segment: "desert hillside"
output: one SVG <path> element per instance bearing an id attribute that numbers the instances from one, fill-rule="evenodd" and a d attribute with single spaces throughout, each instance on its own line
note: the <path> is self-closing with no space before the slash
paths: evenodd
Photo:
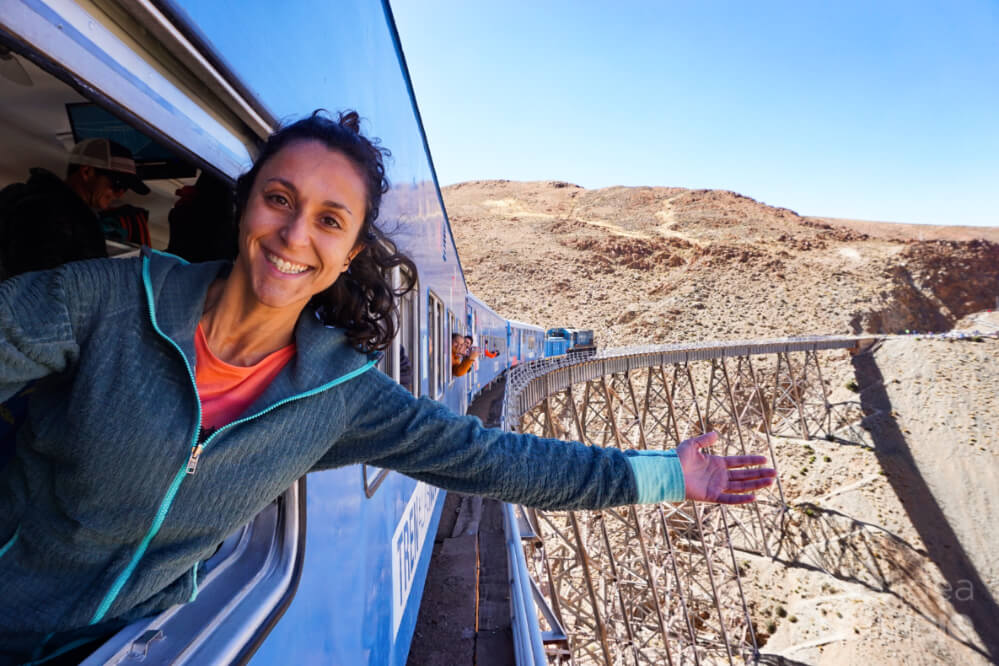
<path id="1" fill-rule="evenodd" d="M 950 329 L 960 317 L 996 306 L 999 284 L 999 228 L 929 227 L 810 218 L 729 191 L 654 187 L 617 187 L 589 190 L 563 182 L 476 181 L 445 187 L 443 194 L 466 278 L 471 290 L 506 316 L 546 326 L 567 325 L 596 329 L 601 346 L 756 338 L 792 335 Z"/>

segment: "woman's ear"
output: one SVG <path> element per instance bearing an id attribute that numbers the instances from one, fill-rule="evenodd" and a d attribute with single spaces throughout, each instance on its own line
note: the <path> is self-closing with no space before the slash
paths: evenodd
<path id="1" fill-rule="evenodd" d="M 348 253 L 348 257 L 346 263 L 345 261 L 345 266 L 349 266 L 354 259 L 364 248 L 364 244 L 358 244 Z"/>

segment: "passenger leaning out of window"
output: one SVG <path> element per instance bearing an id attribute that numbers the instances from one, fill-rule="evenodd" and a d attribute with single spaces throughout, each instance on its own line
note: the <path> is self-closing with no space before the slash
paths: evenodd
<path id="1" fill-rule="evenodd" d="M 479 355 L 478 350 L 472 350 L 470 343 L 466 342 L 466 338 L 460 334 L 454 333 L 451 337 L 451 352 L 452 376 L 463 376 L 469 372 Z"/>
<path id="2" fill-rule="evenodd" d="M 438 402 L 414 396 L 378 370 L 371 352 L 388 347 L 395 335 L 394 304 L 413 282 L 394 290 L 390 277 L 395 267 L 415 279 L 416 265 L 392 246 L 375 224 L 386 183 L 381 149 L 359 133 L 359 118 L 353 111 L 334 120 L 319 113 L 280 130 L 267 141 L 253 167 L 236 182 L 239 252 L 234 262 L 189 263 L 147 250 L 133 259 L 75 262 L 54 270 L 25 274 L 0 284 L 0 401 L 30 381 L 39 380 L 28 422 L 19 430 L 15 454 L 0 477 L 0 663 L 23 661 L 112 633 L 128 622 L 195 599 L 202 566 L 228 534 L 252 518 L 307 472 L 367 462 L 444 488 L 542 508 L 576 509 L 690 499 L 732 503 L 752 501 L 751 492 L 770 484 L 775 471 L 751 467 L 766 462 L 762 456 L 717 457 L 700 451 L 718 437 L 710 432 L 671 451 L 629 452 L 484 428 L 477 418 L 456 415 Z"/>
<path id="3" fill-rule="evenodd" d="M 149 193 L 149 188 L 138 178 L 132 153 L 124 146 L 103 137 L 81 141 L 71 151 L 65 181 L 44 168 L 32 168 L 27 182 L 9 185 L 0 194 L 0 257 L 4 278 L 30 271 L 54 268 L 68 262 L 92 258 L 107 257 L 104 232 L 97 213 L 106 209 L 129 189 L 143 195 Z"/>

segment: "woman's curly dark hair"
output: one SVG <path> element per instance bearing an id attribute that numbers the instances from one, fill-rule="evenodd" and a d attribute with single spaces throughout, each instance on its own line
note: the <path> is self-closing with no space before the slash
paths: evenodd
<path id="1" fill-rule="evenodd" d="M 357 244 L 363 247 L 332 286 L 313 297 L 310 303 L 325 324 L 345 329 L 351 346 L 363 352 L 386 349 L 396 334 L 396 299 L 414 288 L 417 278 L 416 264 L 397 248 L 375 223 L 378 217 L 382 196 L 390 187 L 385 174 L 384 159 L 392 154 L 389 150 L 379 146 L 379 140 L 366 138 L 360 131 L 360 116 L 354 111 L 340 112 L 334 120 L 325 110 L 319 109 L 310 116 L 280 129 L 268 138 L 251 169 L 239 177 L 236 184 L 236 220 L 241 220 L 254 182 L 263 165 L 284 147 L 296 141 L 317 141 L 349 158 L 361 173 L 366 185 L 366 208 L 362 226 L 358 233 Z M 405 268 L 401 271 L 403 284 L 394 290 L 391 283 L 391 270 L 398 266 Z"/>

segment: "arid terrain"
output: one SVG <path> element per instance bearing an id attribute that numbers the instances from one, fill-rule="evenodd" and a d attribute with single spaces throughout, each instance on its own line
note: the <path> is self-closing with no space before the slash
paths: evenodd
<path id="1" fill-rule="evenodd" d="M 982 240 L 943 240 L 947 227 L 932 227 L 935 239 L 921 241 L 905 224 L 890 233 L 882 223 L 851 223 L 850 227 L 810 218 L 727 191 L 645 187 L 587 190 L 568 183 L 485 181 L 452 185 L 442 190 L 465 275 L 471 290 L 505 316 L 545 326 L 563 325 L 593 328 L 603 346 L 772 337 L 788 335 L 946 330 L 962 316 L 995 307 L 999 284 L 999 228 L 981 228 Z M 967 238 L 969 227 L 962 227 L 956 235 Z"/>
<path id="2" fill-rule="evenodd" d="M 789 549 L 776 559 L 746 557 L 746 592 L 767 663 L 850 664 L 985 664 L 999 659 L 996 600 L 999 596 L 999 542 L 991 528 L 999 519 L 999 421 L 995 402 L 999 389 L 999 340 L 988 335 L 998 330 L 999 267 L 999 228 L 933 227 L 805 217 L 728 191 L 617 187 L 590 191 L 567 183 L 486 181 L 449 186 L 442 191 L 469 288 L 505 316 L 546 326 L 565 325 L 594 329 L 601 347 L 820 334 L 977 330 L 987 335 L 964 340 L 891 339 L 862 356 L 829 352 L 830 402 L 854 407 L 863 421 L 831 441 L 783 439 L 776 455 L 787 497 L 792 504 Z"/>

